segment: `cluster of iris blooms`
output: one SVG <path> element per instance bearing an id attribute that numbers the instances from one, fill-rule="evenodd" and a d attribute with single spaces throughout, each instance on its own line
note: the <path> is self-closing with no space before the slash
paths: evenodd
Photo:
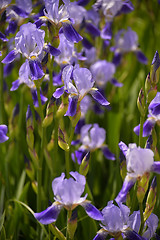
<path id="1" fill-rule="evenodd" d="M 97 124 L 86 124 L 86 114 L 91 107 L 98 113 L 103 113 L 105 108 L 109 110 L 110 104 L 105 97 L 105 88 L 108 82 L 117 87 L 124 86 L 114 78 L 116 67 L 120 64 L 124 54 L 133 51 L 140 63 L 147 64 L 147 59 L 138 46 L 138 36 L 130 27 L 126 30 L 119 30 L 115 37 L 115 45 L 110 48 L 113 53 L 112 63 L 97 57 L 97 50 L 92 41 L 86 36 L 91 35 L 93 39 L 99 38 L 103 44 L 104 49 L 108 47 L 112 38 L 112 25 L 116 17 L 122 14 L 127 14 L 134 10 L 133 4 L 129 1 L 118 1 L 97 0 L 86 10 L 89 1 L 81 0 L 72 2 L 65 0 L 60 4 L 58 0 L 47 0 L 34 2 L 17 0 L 14 2 L 5 0 L 0 3 L 2 18 L 2 32 L 0 32 L 0 38 L 3 43 L 1 50 L 4 77 L 11 75 L 13 67 L 23 59 L 23 64 L 19 68 L 18 78 L 13 81 L 10 91 L 15 91 L 25 85 L 30 89 L 33 102 L 33 107 L 28 106 L 26 117 L 27 128 L 26 137 L 30 156 L 37 171 L 37 211 L 33 215 L 41 224 L 48 225 L 56 222 L 62 208 L 66 208 L 68 215 L 66 237 L 54 225 L 54 234 L 60 239 L 73 239 L 77 226 L 77 221 L 74 216 L 74 211 L 78 205 L 82 206 L 89 217 L 101 222 L 100 229 L 95 235 L 94 239 L 105 239 L 108 235 L 116 239 L 150 239 L 154 236 L 159 240 L 159 236 L 155 232 L 158 225 L 158 218 L 153 212 L 156 195 L 156 178 L 153 178 L 149 191 L 150 172 L 160 173 L 160 163 L 156 153 L 156 161 L 154 161 L 155 155 L 153 147 L 152 133 L 156 124 L 159 120 L 160 109 L 159 105 L 160 98 L 157 89 L 160 60 L 158 52 L 155 53 L 150 72 L 147 77 L 145 85 L 145 90 L 141 89 L 138 99 L 138 107 L 142 121 L 134 130 L 139 136 L 139 147 L 134 143 L 127 145 L 122 142 L 118 143 L 123 157 L 123 171 L 125 168 L 125 175 L 122 188 L 115 199 L 111 201 L 100 211 L 87 199 L 88 193 L 81 197 L 85 190 L 87 176 L 89 169 L 90 154 L 100 148 L 105 157 L 110 160 L 115 161 L 115 154 L 111 152 L 105 143 L 106 131 Z M 52 181 L 52 188 L 55 200 L 45 211 L 41 205 L 42 161 L 45 156 L 44 152 L 48 155 L 53 148 L 56 153 L 57 144 L 65 153 L 66 162 L 65 168 L 67 179 L 64 172 Z M 37 125 L 40 124 L 41 151 L 39 157 L 36 151 L 34 141 L 33 110 L 36 117 Z M 128 201 L 130 189 L 136 186 L 134 190 L 141 210 L 131 212 L 130 208 L 124 203 Z M 8 140 L 6 124 L 0 124 L 0 144 Z M 48 126 L 53 126 L 51 138 L 46 151 L 44 146 L 45 132 Z M 67 134 L 65 130 L 63 120 L 64 116 L 69 118 L 72 130 Z M 79 171 L 70 171 L 71 160 L 79 166 Z M 143 212 L 142 203 L 148 190 L 148 195 L 146 202 L 146 207 Z M 142 146 L 142 137 L 149 136 L 146 146 Z M 71 146 L 79 145 L 74 152 L 71 152 Z M 101 14 L 105 23 L 100 28 Z M 150 112 L 145 122 L 147 110 Z M 73 139 L 75 133 L 77 139 Z M 39 10 L 37 15 L 35 9 Z M 43 88 L 44 83 L 47 89 Z"/>

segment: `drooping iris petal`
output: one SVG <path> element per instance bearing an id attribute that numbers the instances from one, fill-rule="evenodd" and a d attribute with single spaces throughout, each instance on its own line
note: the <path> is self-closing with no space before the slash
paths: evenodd
<path id="1" fill-rule="evenodd" d="M 12 8 L 15 13 L 21 17 L 25 18 L 28 17 L 28 13 L 22 9 L 18 7 L 15 5 L 13 5 Z"/>
<path id="2" fill-rule="evenodd" d="M 88 201 L 85 201 L 81 204 L 80 204 L 85 210 L 88 216 L 96 220 L 102 221 L 103 219 L 102 213 L 94 206 Z"/>
<path id="3" fill-rule="evenodd" d="M 134 10 L 134 7 L 131 1 L 124 1 L 121 9 L 119 13 L 126 13 L 124 14 L 129 13 Z"/>
<path id="4" fill-rule="evenodd" d="M 103 96 L 98 90 L 92 90 L 89 92 L 94 99 L 100 104 L 104 106 L 108 106 L 110 104 Z"/>
<path id="5" fill-rule="evenodd" d="M 52 54 L 50 55 L 57 56 L 61 54 L 61 51 L 58 49 L 50 45 L 47 45 L 49 49 L 49 52 Z"/>
<path id="6" fill-rule="evenodd" d="M 33 60 L 35 61 L 29 61 L 29 65 L 31 73 L 31 78 L 32 80 L 36 80 L 42 78 L 44 75 L 44 71 L 43 73 L 42 67 L 39 61 Z"/>
<path id="7" fill-rule="evenodd" d="M 96 26 L 91 23 L 86 23 L 86 30 L 91 34 L 96 37 L 100 36 L 100 31 Z"/>
<path id="8" fill-rule="evenodd" d="M 77 109 L 78 97 L 77 96 L 73 97 L 70 97 L 69 95 L 69 103 L 67 112 L 66 112 L 65 116 L 69 116 L 73 117 L 76 113 Z"/>
<path id="9" fill-rule="evenodd" d="M 136 181 L 136 178 L 129 178 L 127 175 L 125 179 L 126 180 L 124 180 L 122 188 L 115 199 L 116 202 L 125 202 L 126 200 L 127 193 L 129 192 L 129 191 L 134 185 Z"/>
<path id="10" fill-rule="evenodd" d="M 10 137 L 6 136 L 8 129 L 9 128 L 5 125 L 0 125 L 0 143 L 2 143 L 8 140 L 9 138 Z"/>
<path id="11" fill-rule="evenodd" d="M 2 61 L 2 63 L 7 64 L 12 62 L 12 60 L 13 62 L 16 57 L 18 53 L 16 50 L 13 50 L 9 53 L 8 54 Z"/>
<path id="12" fill-rule="evenodd" d="M 1 32 L 0 33 L 0 39 L 5 42 L 8 41 L 8 40 L 5 35 Z"/>
<path id="13" fill-rule="evenodd" d="M 114 66 L 118 66 L 120 63 L 122 58 L 122 54 L 121 53 L 117 53 L 115 52 L 112 62 L 113 63 L 116 65 Z"/>
<path id="14" fill-rule="evenodd" d="M 53 93 L 53 97 L 58 98 L 59 98 L 63 95 L 64 91 L 64 86 L 60 88 L 57 88 L 55 92 Z"/>
<path id="15" fill-rule="evenodd" d="M 143 137 L 146 137 L 150 135 L 153 128 L 155 124 L 155 120 L 150 118 L 146 120 L 143 126 Z M 139 135 L 140 129 L 140 125 L 139 125 L 134 128 L 134 132 L 138 135 Z"/>
<path id="16" fill-rule="evenodd" d="M 48 224 L 52 223 L 56 221 L 59 214 L 62 208 L 62 205 L 61 204 L 53 203 L 52 205 L 45 210 L 39 213 L 35 213 L 34 216 L 40 223 L 44 224 Z"/>
<path id="17" fill-rule="evenodd" d="M 148 62 L 148 60 L 144 54 L 140 51 L 136 51 L 136 55 L 139 62 L 145 64 L 149 63 Z"/>
<path id="18" fill-rule="evenodd" d="M 14 34 L 16 32 L 17 28 L 17 22 L 15 20 L 11 20 L 9 23 L 9 24 L 5 32 L 7 36 L 8 35 L 11 33 Z"/>
<path id="19" fill-rule="evenodd" d="M 123 232 L 126 237 L 130 240 L 147 240 L 138 234 L 138 233 L 131 229 L 127 229 Z"/>
<path id="20" fill-rule="evenodd" d="M 16 81 L 12 82 L 12 86 L 10 90 L 10 91 L 14 91 L 17 90 L 20 85 L 20 82 L 18 78 Z"/>
<path id="21" fill-rule="evenodd" d="M 112 78 L 111 82 L 114 86 L 118 87 L 122 87 L 123 85 L 124 84 L 119 82 L 114 78 Z"/>
<path id="22" fill-rule="evenodd" d="M 154 161 L 154 163 L 152 165 L 151 171 L 155 172 L 156 173 L 160 174 L 160 162 L 158 161 Z"/>
<path id="23" fill-rule="evenodd" d="M 74 42 L 77 43 L 83 39 L 73 27 L 71 23 L 66 22 L 62 22 L 63 32 L 68 41 Z"/>
<path id="24" fill-rule="evenodd" d="M 104 147 L 101 147 L 103 153 L 106 158 L 110 160 L 115 160 L 115 155 L 111 152 L 107 146 L 102 146 Z"/>
<path id="25" fill-rule="evenodd" d="M 155 214 L 151 213 L 151 214 L 147 220 L 146 219 L 146 223 L 148 227 L 148 229 L 144 232 L 143 237 L 146 239 L 151 239 L 153 237 L 158 226 L 159 219 L 158 218 Z"/>
<path id="26" fill-rule="evenodd" d="M 85 124 L 85 119 L 83 118 L 81 118 L 78 122 L 75 128 L 75 132 L 76 134 L 80 134 L 81 129 Z M 82 110 L 81 111 L 82 113 Z"/>

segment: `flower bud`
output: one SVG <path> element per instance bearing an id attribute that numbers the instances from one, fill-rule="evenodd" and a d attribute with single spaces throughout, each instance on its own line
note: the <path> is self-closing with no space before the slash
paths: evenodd
<path id="1" fill-rule="evenodd" d="M 158 51 L 156 51 L 156 52 L 153 59 L 151 67 L 150 75 L 151 79 L 151 83 L 156 85 L 158 83 L 159 79 L 159 74 L 160 68 L 159 70 L 160 62 Z"/>
<path id="2" fill-rule="evenodd" d="M 145 194 L 148 188 L 148 186 L 150 174 L 148 172 L 146 173 L 141 177 L 138 177 L 137 188 L 137 198 L 139 203 L 142 203 L 145 196 Z"/>
<path id="3" fill-rule="evenodd" d="M 145 116 L 145 101 L 144 92 L 142 88 L 141 89 L 139 93 L 138 99 L 137 100 L 137 104 L 139 111 L 141 115 L 141 116 Z"/>
<path id="4" fill-rule="evenodd" d="M 54 105 L 55 99 L 56 98 L 52 97 L 49 102 L 47 106 L 46 112 L 46 116 L 43 121 L 42 126 L 42 127 L 46 127 L 50 125 L 52 123 L 53 119 Z"/>
<path id="5" fill-rule="evenodd" d="M 88 172 L 89 168 L 89 162 L 90 156 L 90 152 L 87 152 L 82 161 L 79 169 L 79 173 L 82 175 L 86 176 Z"/>
<path id="6" fill-rule="evenodd" d="M 62 129 L 59 128 L 58 131 L 58 143 L 59 147 L 60 147 L 65 151 L 69 151 L 69 146 L 67 142 L 66 141 L 67 135 L 66 137 L 66 133 L 63 129 L 63 132 Z"/>
<path id="7" fill-rule="evenodd" d="M 154 177 L 152 181 L 151 186 L 149 190 L 149 191 L 146 202 L 146 207 L 144 213 L 144 221 L 146 221 L 152 212 L 154 208 L 156 202 L 157 186 L 156 177 Z"/>

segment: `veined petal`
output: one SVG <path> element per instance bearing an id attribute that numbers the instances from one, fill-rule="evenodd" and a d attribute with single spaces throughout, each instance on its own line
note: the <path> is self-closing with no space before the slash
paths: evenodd
<path id="1" fill-rule="evenodd" d="M 120 13 L 129 13 L 134 10 L 134 7 L 131 1 L 124 1 L 122 7 L 120 11 Z"/>
<path id="2" fill-rule="evenodd" d="M 128 228 L 129 229 L 127 229 L 123 232 L 126 237 L 130 240 L 145 240 L 145 238 L 144 238 L 137 233 L 133 230 Z"/>
<path id="3" fill-rule="evenodd" d="M 61 51 L 58 49 L 50 45 L 47 45 L 50 53 L 52 54 L 50 55 L 57 56 L 61 54 Z"/>
<path id="4" fill-rule="evenodd" d="M 121 141 L 118 145 L 122 152 L 123 152 L 123 153 L 125 157 L 128 149 L 128 146 L 123 142 Z"/>
<path id="5" fill-rule="evenodd" d="M 44 75 L 44 71 L 43 73 L 42 67 L 39 61 L 35 60 L 33 61 L 29 61 L 29 65 L 31 73 L 31 76 L 32 80 L 36 80 L 42 78 Z"/>
<path id="6" fill-rule="evenodd" d="M 117 202 L 125 202 L 126 200 L 127 193 L 128 193 L 131 188 L 132 188 L 136 181 L 136 178 L 129 178 L 127 175 L 126 178 L 124 180 L 122 188 L 118 194 L 115 200 Z"/>
<path id="7" fill-rule="evenodd" d="M 101 147 L 101 148 L 105 157 L 110 160 L 115 160 L 115 155 L 109 150 L 108 146 L 105 146 Z"/>
<path id="8" fill-rule="evenodd" d="M 85 201 L 84 202 L 80 204 L 85 210 L 88 216 L 96 220 L 100 220 L 99 221 L 103 220 L 103 217 L 101 212 L 94 206 L 88 201 L 87 200 Z"/>
<path id="9" fill-rule="evenodd" d="M 107 22 L 104 28 L 102 29 L 101 34 L 101 38 L 107 40 L 111 40 L 112 36 L 111 22 Z"/>
<path id="10" fill-rule="evenodd" d="M 105 230 L 102 229 L 98 231 L 96 236 L 95 236 L 93 240 L 105 240 L 108 234 Z"/>
<path id="11" fill-rule="evenodd" d="M 53 97 L 57 98 L 56 99 L 61 97 L 63 95 L 64 91 L 64 86 L 60 88 L 57 88 L 55 92 L 53 93 Z"/>
<path id="12" fill-rule="evenodd" d="M 59 214 L 63 206 L 61 204 L 53 203 L 52 205 L 45 210 L 39 213 L 35 213 L 34 216 L 40 223 L 45 224 L 49 224 L 56 221 Z"/>
<path id="13" fill-rule="evenodd" d="M 10 33 L 14 34 L 16 32 L 17 28 L 17 21 L 13 20 L 12 19 L 9 23 L 9 24 L 5 32 L 6 35 L 9 35 Z"/>
<path id="14" fill-rule="evenodd" d="M 63 32 L 68 41 L 77 43 L 83 39 L 73 27 L 71 23 L 66 22 L 62 22 Z"/>
<path id="15" fill-rule="evenodd" d="M 17 55 L 18 54 L 16 50 L 12 50 L 12 51 L 8 53 L 8 54 L 2 61 L 2 63 L 7 64 L 12 62 L 12 60 L 13 62 Z"/>
<path id="16" fill-rule="evenodd" d="M 76 96 L 74 97 L 69 97 L 69 102 L 68 109 L 65 115 L 65 116 L 69 116 L 73 117 L 76 113 L 77 109 L 78 97 Z"/>
<path id="17" fill-rule="evenodd" d="M 160 162 L 158 161 L 157 161 L 153 163 L 152 166 L 151 171 L 155 172 L 156 173 L 160 174 Z"/>
<path id="18" fill-rule="evenodd" d="M 108 106 L 110 103 L 105 99 L 101 93 L 97 90 L 92 89 L 89 93 L 90 93 L 93 98 L 100 104 L 104 106 Z"/>

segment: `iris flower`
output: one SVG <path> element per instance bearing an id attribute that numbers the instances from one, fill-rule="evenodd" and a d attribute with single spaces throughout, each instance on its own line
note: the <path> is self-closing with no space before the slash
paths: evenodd
<path id="1" fill-rule="evenodd" d="M 60 177 L 55 178 L 52 183 L 52 187 L 53 191 L 55 197 L 54 198 L 55 202 L 49 207 L 45 210 L 39 213 L 35 213 L 34 215 L 35 217 L 40 223 L 45 224 L 49 224 L 56 221 L 59 214 L 62 208 L 64 208 L 68 210 L 72 210 L 76 208 L 80 204 L 85 210 L 88 215 L 92 218 L 96 220 L 102 220 L 103 218 L 101 212 L 87 200 L 86 201 L 87 195 L 87 194 L 83 197 L 81 197 L 82 193 L 84 192 L 86 181 L 85 177 L 77 172 L 70 172 L 71 177 L 73 178 L 66 179 L 64 173 L 62 173 Z"/>

